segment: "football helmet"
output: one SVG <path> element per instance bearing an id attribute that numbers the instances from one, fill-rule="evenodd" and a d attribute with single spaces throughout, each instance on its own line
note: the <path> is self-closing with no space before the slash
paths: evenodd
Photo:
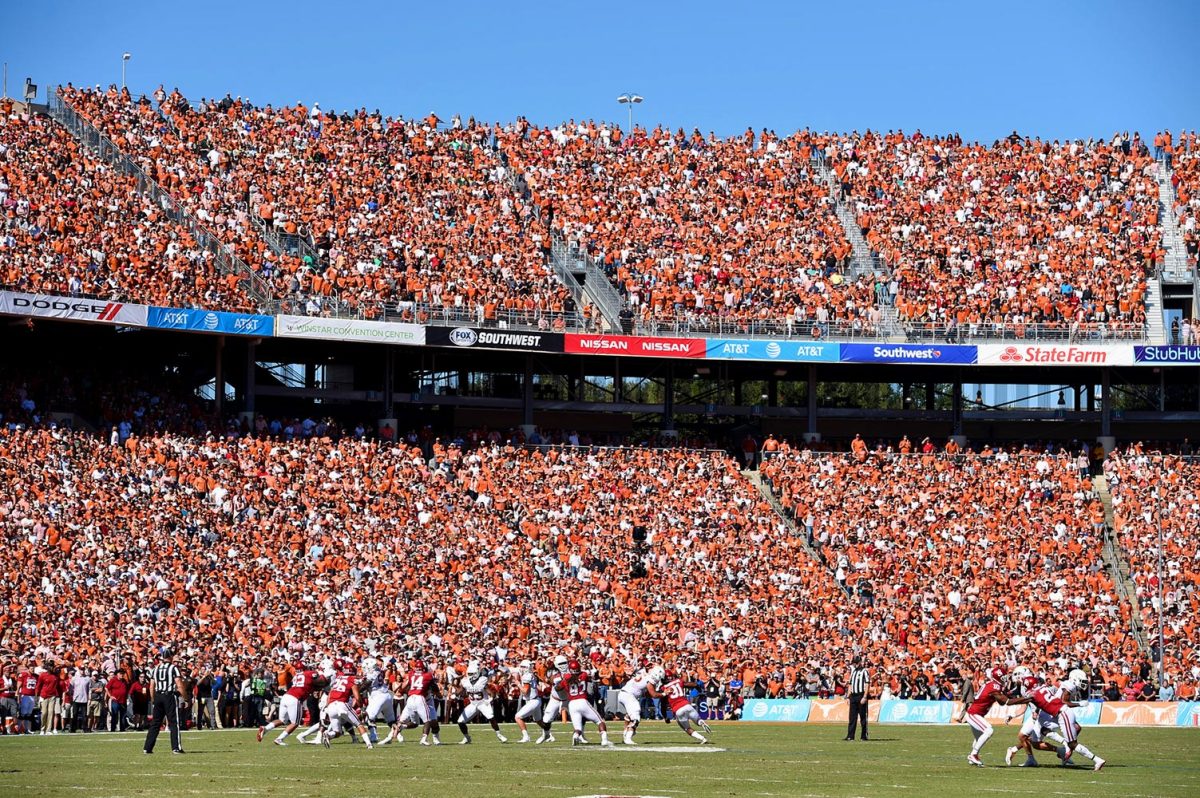
<path id="1" fill-rule="evenodd" d="M 988 678 L 997 682 L 1002 682 L 1007 674 L 1002 667 L 994 667 L 989 669 L 987 673 Z"/>
<path id="2" fill-rule="evenodd" d="M 480 665 L 478 661 L 472 661 L 467 665 L 466 676 L 473 679 L 479 675 L 480 669 Z"/>
<path id="3" fill-rule="evenodd" d="M 577 674 L 582 672 L 582 668 L 581 663 L 577 660 L 570 660 L 568 664 L 568 669 L 571 674 Z"/>
<path id="4" fill-rule="evenodd" d="M 556 669 L 565 672 L 569 664 L 569 661 L 567 657 L 563 655 L 559 655 L 554 658 L 553 663 Z"/>
<path id="5" fill-rule="evenodd" d="M 1021 681 L 1022 691 L 1024 695 L 1028 695 L 1039 685 L 1040 681 L 1037 677 L 1031 675 L 1027 676 Z"/>

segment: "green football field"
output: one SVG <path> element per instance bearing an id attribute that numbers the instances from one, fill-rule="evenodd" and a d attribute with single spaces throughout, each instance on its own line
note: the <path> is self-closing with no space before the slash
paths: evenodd
<path id="1" fill-rule="evenodd" d="M 982 756 L 989 767 L 980 770 L 965 763 L 971 737 L 966 727 L 874 727 L 872 742 L 842 742 L 843 728 L 823 725 L 774 726 L 725 724 L 715 727 L 711 747 L 695 746 L 673 726 L 643 724 L 640 748 L 570 748 L 568 731 L 560 727 L 557 743 L 546 746 L 500 744 L 485 727 L 475 728 L 472 746 L 458 746 L 458 731 L 444 728 L 442 748 L 419 747 L 413 734 L 402 744 L 369 751 L 342 738 L 328 750 L 318 746 L 257 744 L 253 730 L 185 733 L 186 756 L 172 756 L 165 733 L 152 757 L 142 755 L 140 734 L 0 738 L 0 796 L 115 798 L 121 796 L 335 796 L 350 798 L 385 796 L 651 796 L 701 798 L 712 796 L 845 796 L 1018 795 L 1200 797 L 1200 731 L 1185 729 L 1086 729 L 1082 740 L 1110 762 L 1102 772 L 1060 768 L 1051 753 L 1042 753 L 1043 767 L 1035 770 L 1003 767 L 1003 753 L 1017 728 L 1000 726 Z"/>

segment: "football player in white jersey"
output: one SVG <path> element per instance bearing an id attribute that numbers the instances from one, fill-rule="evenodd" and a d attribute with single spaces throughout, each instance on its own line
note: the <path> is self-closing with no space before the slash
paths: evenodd
<path id="1" fill-rule="evenodd" d="M 507 738 L 501 733 L 492 704 L 493 695 L 489 682 L 490 678 L 488 673 L 482 669 L 477 661 L 471 661 L 468 666 L 466 675 L 461 682 L 461 687 L 466 697 L 467 702 L 456 721 L 463 737 L 459 744 L 471 744 L 471 739 L 467 724 L 478 714 L 488 720 L 500 743 L 507 742 Z"/>
<path id="2" fill-rule="evenodd" d="M 543 712 L 541 724 L 543 732 L 535 744 L 554 742 L 552 727 L 554 721 L 560 719 L 563 707 L 567 699 L 567 691 L 560 683 L 560 677 L 566 673 L 569 661 L 565 655 L 558 655 L 553 661 L 553 667 L 547 670 L 546 681 L 540 688 L 545 706 Z"/>
<path id="3" fill-rule="evenodd" d="M 625 715 L 624 740 L 625 745 L 638 745 L 633 739 L 641 719 L 641 702 L 647 694 L 653 699 L 659 698 L 658 688 L 661 686 L 665 671 L 657 666 L 647 670 L 641 668 L 627 681 L 618 694 L 618 710 Z"/>
<path id="4" fill-rule="evenodd" d="M 362 671 L 367 685 L 368 693 L 366 716 L 371 740 L 382 745 L 390 744 L 394 740 L 403 742 L 395 711 L 394 698 L 383 662 L 369 656 L 362 664 Z M 378 739 L 376 723 L 381 720 L 387 724 L 390 730 L 386 737 L 381 740 Z"/>
<path id="5" fill-rule="evenodd" d="M 543 709 L 543 699 L 540 689 L 540 682 L 537 676 L 532 670 L 532 665 L 529 660 L 523 660 L 519 665 L 516 676 L 521 704 L 515 715 L 515 722 L 521 732 L 519 743 L 527 743 L 531 741 L 527 728 L 527 718 L 533 718 L 535 723 L 539 722 Z"/>

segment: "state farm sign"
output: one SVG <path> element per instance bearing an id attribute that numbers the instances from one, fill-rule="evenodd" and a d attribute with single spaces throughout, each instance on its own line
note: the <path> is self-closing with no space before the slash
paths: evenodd
<path id="1" fill-rule="evenodd" d="M 565 351 L 569 353 L 586 354 L 605 354 L 649 357 L 702 358 L 706 353 L 706 343 L 705 339 L 644 337 L 638 336 L 614 336 L 567 334 L 565 342 Z"/>
<path id="2" fill-rule="evenodd" d="M 985 365 L 1006 365 L 1027 366 L 1031 365 L 1070 366 L 1124 366 L 1133 364 L 1133 354 L 1131 346 L 1116 344 L 1110 346 L 1092 345 L 1052 345 L 1023 343 L 1011 345 L 979 345 L 978 363 Z"/>

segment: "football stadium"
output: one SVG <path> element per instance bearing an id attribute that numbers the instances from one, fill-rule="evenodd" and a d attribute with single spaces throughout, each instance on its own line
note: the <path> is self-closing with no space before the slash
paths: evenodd
<path id="1" fill-rule="evenodd" d="M 878 796 L 971 794 L 1193 796 L 1200 794 L 1200 149 L 1196 7 L 1166 1 L 1137 9 L 1083 1 L 996 9 L 927 4 L 600 7 L 571 4 L 334 7 L 301 0 L 286 4 L 36 4 L 4 11 L 0 153 L 0 796 L 103 796 Z M 1155 65 L 1152 81 L 1108 48 L 1117 40 Z"/>

